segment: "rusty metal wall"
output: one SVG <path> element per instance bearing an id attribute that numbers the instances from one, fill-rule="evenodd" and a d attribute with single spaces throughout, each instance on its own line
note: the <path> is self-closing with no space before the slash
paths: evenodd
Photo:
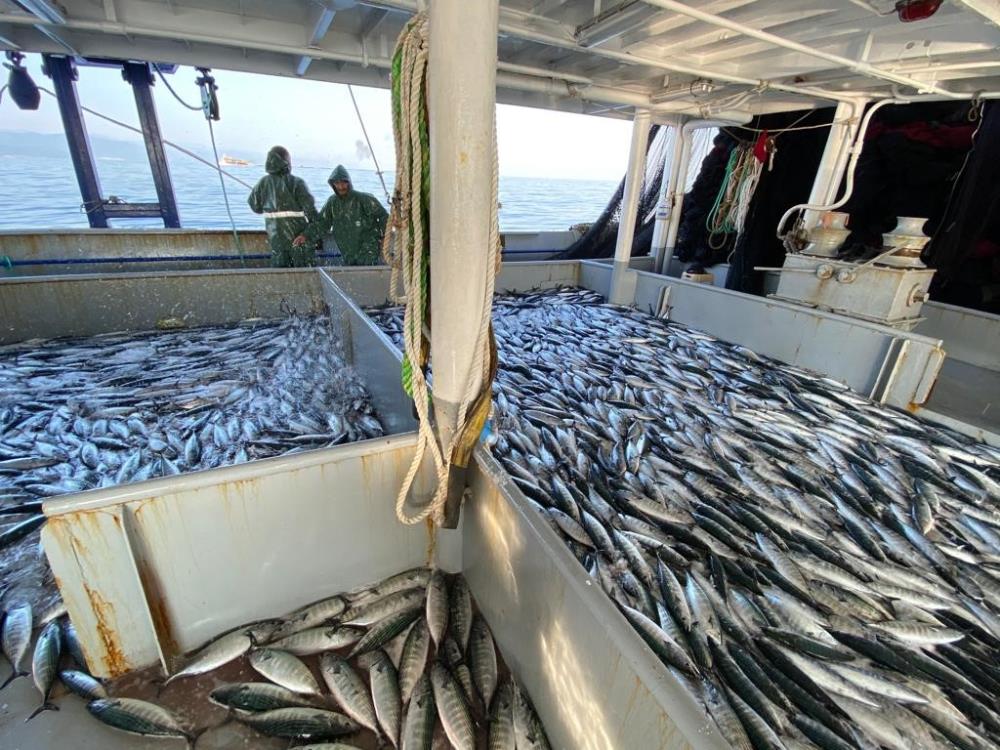
<path id="1" fill-rule="evenodd" d="M 160 661 L 172 665 L 179 656 L 226 630 L 257 619 L 280 615 L 300 605 L 429 561 L 435 543 L 426 525 L 405 526 L 397 522 L 393 503 L 413 453 L 414 435 L 404 435 L 119 487 L 88 492 L 46 502 L 42 542 L 91 668 L 97 676 L 113 676 Z"/>

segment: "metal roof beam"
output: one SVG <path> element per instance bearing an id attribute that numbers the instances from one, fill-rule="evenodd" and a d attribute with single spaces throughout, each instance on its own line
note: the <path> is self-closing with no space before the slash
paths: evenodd
<path id="1" fill-rule="evenodd" d="M 368 39 L 375 31 L 389 14 L 389 10 L 385 8 L 370 8 L 363 22 L 359 32 L 359 36 L 363 41 Z"/>
<path id="2" fill-rule="evenodd" d="M 640 0 L 624 0 L 582 24 L 576 29 L 575 37 L 583 47 L 595 47 L 609 42 L 646 25 L 652 15 L 658 13 L 656 9 L 651 8 Z"/>
<path id="3" fill-rule="evenodd" d="M 330 27 L 337 12 L 336 8 L 325 6 L 320 10 L 319 15 L 314 25 L 308 44 L 309 47 L 316 47 L 326 34 Z M 296 67 L 296 75 L 300 77 L 305 75 L 313 59 L 312 56 L 304 55 L 299 58 Z"/>
<path id="4" fill-rule="evenodd" d="M 76 57 L 80 56 L 76 49 L 70 43 L 65 40 L 54 30 L 43 24 L 36 24 L 34 28 L 40 33 L 47 37 L 59 45 L 70 54 Z"/>
<path id="5" fill-rule="evenodd" d="M 978 14 L 994 25 L 1000 26 L 1000 0 L 957 0 L 957 4 L 966 8 L 973 12 Z"/>
<path id="6" fill-rule="evenodd" d="M 957 98 L 965 98 L 965 96 L 917 79 L 883 70 L 873 65 L 838 55 L 827 53 L 809 46 L 694 8 L 676 0 L 643 0 L 652 6 L 675 12 L 718 27 L 727 29 L 787 49 L 830 62 L 868 77 L 885 81 L 898 85 L 916 88 L 918 92 L 930 92 L 945 96 Z"/>
<path id="7" fill-rule="evenodd" d="M 49 0 L 15 0 L 15 3 L 34 15 L 47 23 L 61 25 L 66 23 L 66 17 L 64 11 L 54 3 Z"/>
<path id="8" fill-rule="evenodd" d="M 36 30 L 56 43 L 72 55 L 78 55 L 75 49 L 56 32 L 48 27 L 48 25 L 64 25 L 67 19 L 63 9 L 49 0 L 14 0 L 15 5 L 19 6 L 30 13 L 43 22 L 34 26 Z"/>
<path id="9" fill-rule="evenodd" d="M 841 93 L 825 91 L 813 87 L 769 81 L 726 73 L 697 66 L 686 65 L 669 60 L 649 57 L 597 47 L 584 49 L 566 28 L 556 23 L 563 33 L 550 33 L 539 30 L 521 21 L 520 17 L 531 14 L 521 14 L 501 7 L 499 29 L 500 33 L 541 44 L 657 69 L 718 81 L 776 90 L 812 98 L 833 101 L 842 101 L 853 97 Z M 408 11 L 413 14 L 417 9 L 417 0 L 362 0 L 363 4 Z"/>
<path id="10" fill-rule="evenodd" d="M 88 32 L 103 32 L 118 36 L 144 36 L 176 42 L 188 42 L 285 54 L 297 58 L 308 55 L 316 59 L 388 69 L 392 66 L 388 57 L 367 57 L 360 53 L 337 52 L 272 41 L 261 41 L 190 32 L 181 32 L 135 26 L 121 23 L 113 25 L 101 22 L 70 19 L 65 28 Z M 602 86 L 583 76 L 568 74 L 564 77 L 556 71 L 501 61 L 498 65 L 497 81 L 500 85 L 519 91 L 646 107 L 650 105 L 648 94 L 628 91 L 627 89 Z M 24 16 L 0 13 L 0 23 L 8 22 L 18 25 L 34 25 L 34 20 Z"/>

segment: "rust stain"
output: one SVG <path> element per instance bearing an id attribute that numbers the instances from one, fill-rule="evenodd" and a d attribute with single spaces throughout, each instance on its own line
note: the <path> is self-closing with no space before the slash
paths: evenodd
<path id="1" fill-rule="evenodd" d="M 431 567 L 436 553 L 437 529 L 435 524 L 432 518 L 429 517 L 425 519 L 425 524 L 427 529 L 428 539 L 426 554 L 427 565 Z"/>
<path id="2" fill-rule="evenodd" d="M 375 456 L 365 454 L 360 456 L 360 465 L 364 492 L 366 497 L 371 496 L 371 489 L 373 485 L 373 475 L 371 463 Z"/>
<path id="3" fill-rule="evenodd" d="M 160 644 L 165 657 L 169 661 L 180 652 L 177 642 L 173 634 L 168 611 L 159 585 L 145 561 L 136 559 L 136 567 L 149 612 Z"/>
<path id="4" fill-rule="evenodd" d="M 95 617 L 98 634 L 104 648 L 104 658 L 109 676 L 116 677 L 126 673 L 130 670 L 130 666 L 117 639 L 116 632 L 109 622 L 113 621 L 114 613 L 114 607 L 84 581 L 83 586 Z"/>
<path id="5" fill-rule="evenodd" d="M 644 686 L 638 675 L 633 678 L 635 684 L 628 697 L 624 711 L 624 716 L 628 716 L 634 711 L 634 704 Z"/>
<path id="6" fill-rule="evenodd" d="M 461 165 L 465 165 L 468 163 L 469 159 L 468 153 L 462 150 L 459 154 L 459 158 Z"/>

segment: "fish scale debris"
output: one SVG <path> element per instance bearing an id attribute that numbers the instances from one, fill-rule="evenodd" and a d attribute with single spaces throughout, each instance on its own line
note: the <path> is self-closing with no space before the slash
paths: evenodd
<path id="1" fill-rule="evenodd" d="M 500 365 L 495 382 L 492 451 L 538 516 L 565 543 L 658 658 L 701 703 L 733 747 L 997 747 L 1000 734 L 1000 450 L 869 400 L 840 383 L 635 310 L 608 305 L 593 291 L 563 288 L 496 297 L 493 318 Z M 367 311 L 398 346 L 401 342 L 402 310 L 390 307 Z"/>

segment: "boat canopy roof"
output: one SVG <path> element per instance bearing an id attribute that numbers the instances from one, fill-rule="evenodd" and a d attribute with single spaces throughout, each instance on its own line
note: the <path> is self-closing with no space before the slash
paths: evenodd
<path id="1" fill-rule="evenodd" d="M 926 96 L 948 99 L 1000 93 L 1000 2 L 994 0 L 650 0 L 501 0 L 497 98 L 501 102 L 630 119 L 636 107 L 652 109 L 658 119 L 675 113 L 709 118 L 731 112 L 761 113 L 827 106 L 849 97 Z M 397 35 L 418 7 L 415 0 L 0 0 L 0 46 L 9 49 L 202 66 L 381 87 L 388 87 L 390 58 Z"/>

